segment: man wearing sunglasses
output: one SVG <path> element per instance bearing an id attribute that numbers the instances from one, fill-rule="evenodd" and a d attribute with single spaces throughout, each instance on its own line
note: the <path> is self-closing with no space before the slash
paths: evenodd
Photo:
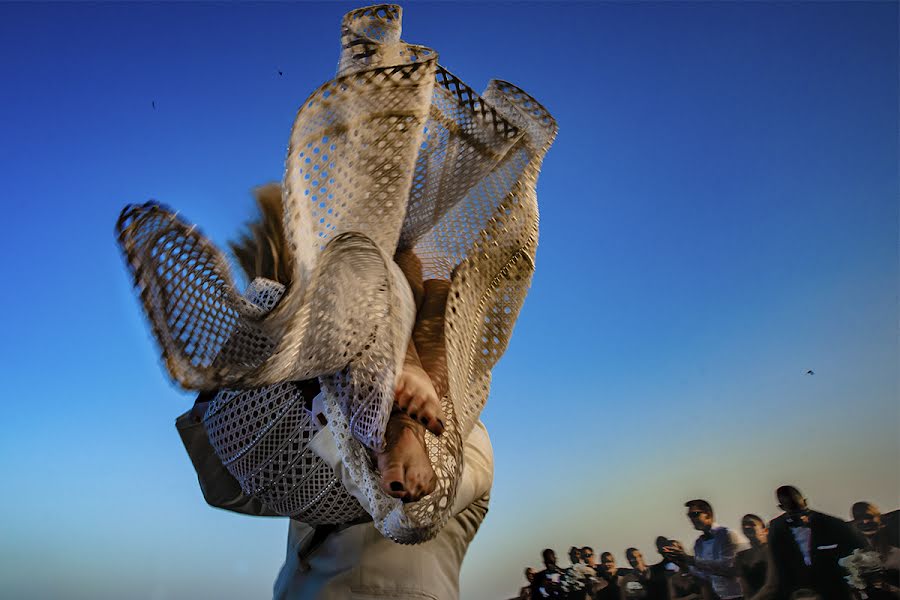
<path id="1" fill-rule="evenodd" d="M 695 529 L 702 532 L 694 544 L 694 556 L 687 555 L 678 545 L 663 547 L 663 556 L 680 566 L 688 568 L 697 577 L 707 581 L 718 598 L 722 600 L 735 600 L 743 597 L 738 577 L 735 562 L 737 553 L 750 546 L 739 533 L 717 524 L 714 519 L 714 512 L 708 501 L 701 499 L 697 499 L 686 502 L 687 515 Z"/>

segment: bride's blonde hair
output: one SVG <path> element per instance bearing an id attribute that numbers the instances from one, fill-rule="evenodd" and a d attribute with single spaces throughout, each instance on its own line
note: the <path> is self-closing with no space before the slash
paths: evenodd
<path id="1" fill-rule="evenodd" d="M 259 276 L 276 281 L 286 286 L 290 284 L 292 271 L 292 254 L 285 238 L 281 186 L 277 183 L 271 183 L 255 188 L 254 193 L 260 213 L 259 219 L 248 223 L 246 231 L 235 241 L 228 243 L 239 265 L 250 282 Z"/>

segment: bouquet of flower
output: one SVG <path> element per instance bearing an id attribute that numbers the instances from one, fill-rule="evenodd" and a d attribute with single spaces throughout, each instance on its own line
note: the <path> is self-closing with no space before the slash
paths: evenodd
<path id="1" fill-rule="evenodd" d="M 855 549 L 852 554 L 839 560 L 838 564 L 847 570 L 849 574 L 845 578 L 850 586 L 858 590 L 865 590 L 868 586 L 873 576 L 883 572 L 883 565 L 878 553 L 874 551 L 866 551 L 859 549 Z"/>

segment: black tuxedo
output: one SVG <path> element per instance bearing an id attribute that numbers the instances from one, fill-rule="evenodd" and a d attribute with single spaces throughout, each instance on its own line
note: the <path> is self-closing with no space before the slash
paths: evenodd
<path id="1" fill-rule="evenodd" d="M 770 566 L 773 571 L 776 599 L 788 600 L 792 592 L 798 589 L 807 588 L 817 591 L 824 600 L 850 600 L 851 596 L 844 578 L 845 572 L 838 564 L 839 559 L 851 554 L 854 549 L 865 547 L 865 539 L 852 526 L 833 516 L 811 511 L 809 516 L 810 541 L 809 548 L 811 564 L 806 566 L 802 553 L 784 515 L 773 520 L 770 525 L 768 542 L 772 560 Z"/>

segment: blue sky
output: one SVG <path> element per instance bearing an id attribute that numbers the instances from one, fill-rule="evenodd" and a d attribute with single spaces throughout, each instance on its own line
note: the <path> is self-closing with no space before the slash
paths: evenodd
<path id="1" fill-rule="evenodd" d="M 846 517 L 853 500 L 869 499 L 889 510 L 900 505 L 897 310 L 898 288 L 898 12 L 897 3 L 405 3 L 404 39 L 436 48 L 444 65 L 478 90 L 494 76 L 519 84 L 546 105 L 561 126 L 540 178 L 541 240 L 534 283 L 507 354 L 495 370 L 493 393 L 483 416 L 495 446 L 496 471 L 492 508 L 462 568 L 463 598 L 503 598 L 516 592 L 525 565 L 538 565 L 541 548 L 586 544 L 618 554 L 634 544 L 656 561 L 651 542 L 659 534 L 693 540 L 681 503 L 691 497 L 708 497 L 727 526 L 746 512 L 775 516 L 773 489 L 789 481 L 804 489 L 814 507 Z M 191 400 L 167 381 L 113 240 L 113 223 L 123 204 L 155 198 L 175 207 L 223 246 L 252 214 L 251 187 L 281 178 L 290 125 L 298 106 L 337 67 L 340 16 L 359 4 L 0 4 L 0 162 L 3 166 L 2 311 L 5 402 L 0 444 L 4 533 L 0 548 L 0 578 L 11 598 L 265 598 L 283 557 L 287 523 L 242 517 L 205 507 L 172 423 Z"/>

